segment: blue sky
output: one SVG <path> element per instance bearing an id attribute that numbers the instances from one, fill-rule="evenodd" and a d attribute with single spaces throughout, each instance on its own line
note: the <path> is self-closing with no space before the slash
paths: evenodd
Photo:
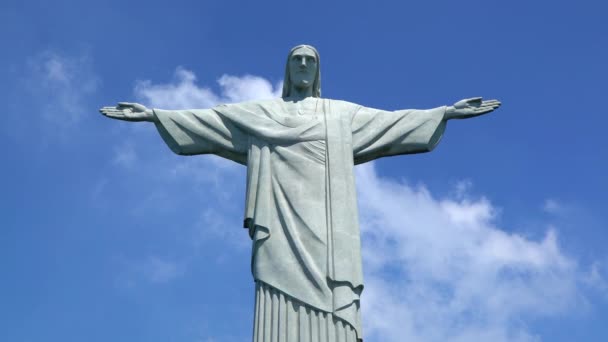
<path id="1" fill-rule="evenodd" d="M 602 1 L 551 1 L 301 2 L 189 1 L 154 2 L 6 1 L 0 3 L 0 36 L 6 47 L 0 55 L 0 98 L 5 107 L 0 132 L 3 166 L 0 170 L 0 341 L 174 341 L 178 342 L 249 341 L 253 310 L 253 284 L 249 269 L 250 241 L 242 226 L 244 168 L 212 156 L 182 157 L 171 154 L 152 125 L 111 121 L 98 114 L 98 108 L 121 101 L 135 101 L 160 108 L 202 107 L 224 102 L 275 96 L 283 76 L 285 56 L 292 46 L 303 43 L 315 45 L 321 54 L 323 96 L 385 109 L 431 108 L 475 96 L 500 99 L 504 106 L 489 116 L 450 123 L 441 144 L 432 153 L 383 159 L 357 168 L 366 286 L 362 301 L 366 341 L 604 341 L 608 335 L 608 179 L 606 94 L 608 74 L 608 5 Z"/>

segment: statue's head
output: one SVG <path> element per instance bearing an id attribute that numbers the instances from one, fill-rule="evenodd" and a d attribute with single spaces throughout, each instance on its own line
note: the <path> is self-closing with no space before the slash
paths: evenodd
<path id="1" fill-rule="evenodd" d="M 321 97 L 320 80 L 320 62 L 319 55 L 316 49 L 309 45 L 299 45 L 291 49 L 287 59 L 284 82 L 282 96 L 284 98 L 289 97 L 292 87 L 303 89 L 311 87 L 313 97 Z"/>

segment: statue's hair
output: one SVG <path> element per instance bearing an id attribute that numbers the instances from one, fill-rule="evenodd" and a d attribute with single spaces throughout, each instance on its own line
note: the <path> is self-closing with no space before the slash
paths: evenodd
<path id="1" fill-rule="evenodd" d="M 320 59 L 318 51 L 313 47 L 309 45 L 299 45 L 292 48 L 287 56 L 287 60 L 284 79 L 282 95 L 283 98 L 290 96 L 291 85 L 290 72 L 289 64 L 292 56 L 295 51 L 301 48 L 306 48 L 311 49 L 314 53 L 316 58 L 317 64 L 317 69 L 315 75 L 315 79 L 312 86 L 312 97 L 321 97 L 321 89 L 320 85 L 321 81 L 320 68 Z"/>

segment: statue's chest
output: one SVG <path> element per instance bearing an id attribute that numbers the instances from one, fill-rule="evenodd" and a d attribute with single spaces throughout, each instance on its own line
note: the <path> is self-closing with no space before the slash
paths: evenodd
<path id="1" fill-rule="evenodd" d="M 301 102 L 290 104 L 292 105 L 287 106 L 287 114 L 291 116 L 308 117 L 314 117 L 314 118 L 318 117 L 320 113 L 320 109 L 318 105 L 318 101 L 301 101 Z"/>

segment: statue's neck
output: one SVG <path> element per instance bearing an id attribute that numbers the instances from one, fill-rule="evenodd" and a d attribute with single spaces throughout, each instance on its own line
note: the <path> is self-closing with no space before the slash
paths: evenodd
<path id="1" fill-rule="evenodd" d="M 315 99 L 317 98 L 310 96 L 304 97 L 289 95 L 291 96 L 283 97 L 284 102 L 285 101 L 297 103 L 300 102 L 307 102 L 311 100 L 311 99 Z"/>
<path id="2" fill-rule="evenodd" d="M 301 87 L 303 88 L 292 86 L 290 90 L 290 94 L 289 99 L 296 101 L 302 100 L 306 98 L 314 96 L 313 95 L 313 90 L 311 86 L 307 87 Z"/>

